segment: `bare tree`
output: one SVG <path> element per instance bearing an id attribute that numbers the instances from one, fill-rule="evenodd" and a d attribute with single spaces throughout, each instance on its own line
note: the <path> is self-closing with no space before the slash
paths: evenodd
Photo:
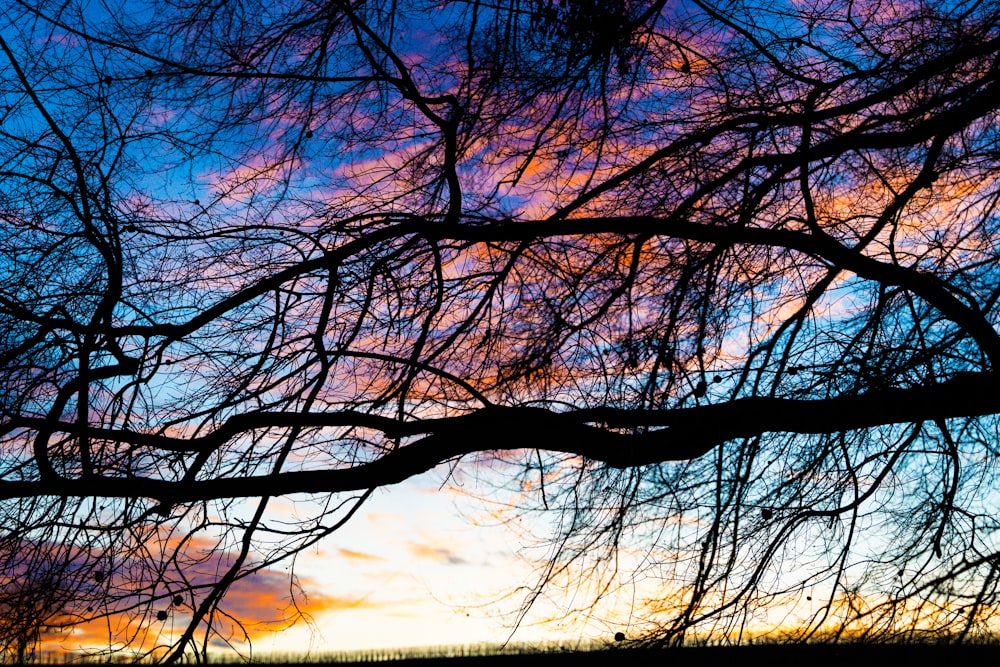
<path id="1" fill-rule="evenodd" d="M 206 648 L 231 584 L 324 538 L 354 514 L 372 491 L 476 454 L 501 455 L 509 473 L 497 490 L 559 530 L 538 586 L 558 586 L 567 573 L 583 573 L 598 597 L 611 589 L 623 549 L 640 550 L 642 575 L 664 585 L 646 601 L 647 634 L 656 641 L 740 641 L 763 609 L 793 609 L 797 640 L 823 633 L 885 639 L 932 633 L 961 639 L 991 631 L 1000 567 L 997 518 L 998 217 L 1000 6 L 993 2 L 932 3 L 609 0 L 165 2 L 153 13 L 133 4 L 15 1 L 3 9 L 0 135 L 0 303 L 3 398 L 0 489 L 24 546 L 71 548 L 66 581 L 102 602 L 73 609 L 77 621 L 133 614 L 133 634 L 109 643 L 109 651 L 148 646 L 144 633 L 165 603 L 184 602 L 186 629 L 163 656 Z M 274 520 L 271 497 L 305 493 L 316 509 L 292 530 Z M 197 574 L 209 558 L 204 539 L 235 553 L 217 577 Z"/>

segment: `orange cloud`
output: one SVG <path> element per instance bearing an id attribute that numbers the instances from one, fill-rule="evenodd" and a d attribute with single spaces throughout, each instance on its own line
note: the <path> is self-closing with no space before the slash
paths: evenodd
<path id="1" fill-rule="evenodd" d="M 338 555 L 346 559 L 352 560 L 369 561 L 386 561 L 384 557 L 374 554 L 341 548 L 337 550 Z"/>
<path id="2" fill-rule="evenodd" d="M 319 585 L 311 580 L 297 579 L 291 580 L 288 574 L 271 570 L 264 570 L 239 581 L 230 590 L 225 599 L 223 606 L 227 612 L 240 619 L 252 619 L 261 624 L 287 623 L 302 615 L 310 616 L 324 612 L 351 609 L 373 608 L 380 606 L 362 597 L 340 597 L 317 592 Z M 305 589 L 312 591 L 306 594 Z"/>
<path id="3" fill-rule="evenodd" d="M 213 586 L 234 562 L 235 556 L 212 539 L 197 535 L 184 540 L 154 532 L 149 534 L 148 549 L 165 567 L 157 571 L 134 568 L 130 563 L 118 561 L 112 569 L 103 563 L 107 555 L 80 552 L 68 567 L 70 572 L 78 572 L 77 589 L 70 591 L 62 609 L 49 616 L 48 626 L 41 635 L 41 648 L 45 656 L 116 651 L 138 656 L 156 647 L 159 651 L 174 644 L 191 622 L 194 613 Z M 366 596 L 339 596 L 325 593 L 318 582 L 275 569 L 261 569 L 247 574 L 231 585 L 213 617 L 211 643 L 226 647 L 230 641 L 240 643 L 288 628 L 300 619 L 309 619 L 324 612 L 381 608 L 385 605 L 369 600 Z M 379 556 L 343 550 L 344 555 L 378 561 Z M 26 545 L 36 551 L 46 545 Z M 60 547 L 52 545 L 53 553 Z"/>

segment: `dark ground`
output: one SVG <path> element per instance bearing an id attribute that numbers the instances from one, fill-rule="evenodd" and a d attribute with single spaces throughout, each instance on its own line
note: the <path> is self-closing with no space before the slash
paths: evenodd
<path id="1" fill-rule="evenodd" d="M 582 667 L 588 665 L 603 667 L 826 667 L 906 667 L 928 665 L 936 667 L 1000 667 L 1000 645 L 908 645 L 814 644 L 810 645 L 764 645 L 733 647 L 709 647 L 650 650 L 622 649 L 582 653 L 573 652 L 526 655 L 502 655 L 477 657 L 412 659 L 382 663 L 402 667 L 531 667 L 535 665 L 547 667 Z M 328 663 L 340 667 L 377 664 L 370 662 L 354 663 Z"/>
<path id="2" fill-rule="evenodd" d="M 868 645 L 864 644 L 825 644 L 791 645 L 770 644 L 733 647 L 699 647 L 664 649 L 641 649 L 614 647 L 603 651 L 494 655 L 472 657 L 430 658 L 321 662 L 252 662 L 256 665 L 351 667 L 382 665 L 388 667 L 540 667 L 723 667 L 914 667 L 926 665 L 937 667 L 1000 667 L 1000 644 L 982 645 L 915 644 Z M 88 660 L 81 664 L 87 666 L 109 664 Z M 46 663 L 53 665 L 80 664 L 72 662 Z M 214 664 L 241 664 L 229 661 Z"/>

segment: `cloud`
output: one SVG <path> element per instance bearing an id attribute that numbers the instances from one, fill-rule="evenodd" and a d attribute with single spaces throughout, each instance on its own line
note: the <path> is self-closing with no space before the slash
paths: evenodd
<path id="1" fill-rule="evenodd" d="M 291 579 L 287 573 L 270 570 L 263 570 L 239 581 L 228 592 L 222 607 L 228 612 L 240 619 L 253 619 L 262 624 L 286 623 L 300 614 L 310 616 L 329 611 L 335 611 L 378 608 L 379 604 L 371 601 L 365 596 L 332 596 L 319 591 L 320 587 L 318 583 L 309 579 Z"/>
<path id="2" fill-rule="evenodd" d="M 146 558 L 142 561 L 55 543 L 41 542 L 20 542 L 15 551 L 27 557 L 0 562 L 0 605 L 19 605 L 24 595 L 44 601 L 34 589 L 57 591 L 45 614 L 49 628 L 43 632 L 43 651 L 65 652 L 112 650 L 143 651 L 155 646 L 167 646 L 178 639 L 213 586 L 235 561 L 235 554 L 221 547 L 217 541 L 200 536 L 189 536 L 184 540 L 150 531 Z M 257 638 L 287 628 L 302 618 L 308 620 L 328 612 L 385 609 L 387 604 L 370 599 L 370 595 L 329 595 L 318 581 L 281 570 L 265 568 L 247 574 L 230 585 L 212 625 L 234 641 Z M 377 555 L 341 549 L 343 556 L 365 560 L 383 560 Z M 42 576 L 45 563 L 59 568 L 54 583 Z"/>
<path id="3" fill-rule="evenodd" d="M 387 559 L 379 555 L 357 551 L 349 549 L 341 548 L 337 550 L 338 555 L 345 559 L 359 561 L 379 561 L 383 562 Z"/>
<path id="4" fill-rule="evenodd" d="M 410 554 L 422 560 L 427 560 L 435 562 L 441 562 L 453 565 L 468 565 L 469 561 L 457 554 L 452 550 L 442 546 L 433 546 L 422 543 L 408 542 L 406 548 Z"/>

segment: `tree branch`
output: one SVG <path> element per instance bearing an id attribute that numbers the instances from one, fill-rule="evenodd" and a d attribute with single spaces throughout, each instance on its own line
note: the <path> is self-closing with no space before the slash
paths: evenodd
<path id="1" fill-rule="evenodd" d="M 137 477 L 30 481 L 0 481 L 0 498 L 40 496 L 147 497 L 170 503 L 237 497 L 354 491 L 398 483 L 468 454 L 533 448 L 579 456 L 620 468 L 697 458 L 727 441 L 774 432 L 809 434 L 833 433 L 893 424 L 981 416 L 1000 412 L 1000 376 L 971 372 L 934 386 L 874 391 L 855 396 L 808 400 L 754 397 L 690 408 L 657 411 L 596 408 L 557 413 L 537 407 L 489 407 L 461 416 L 404 422 L 360 413 L 256 413 L 233 418 L 212 434 L 190 441 L 193 447 L 214 444 L 251 429 L 290 426 L 314 427 L 354 425 L 376 428 L 396 436 L 428 434 L 422 438 L 394 450 L 374 461 L 342 469 L 286 472 L 274 475 L 179 482 Z M 181 439 L 92 429 L 92 437 L 177 449 Z M 72 433 L 76 426 L 66 423 L 66 431 Z"/>

